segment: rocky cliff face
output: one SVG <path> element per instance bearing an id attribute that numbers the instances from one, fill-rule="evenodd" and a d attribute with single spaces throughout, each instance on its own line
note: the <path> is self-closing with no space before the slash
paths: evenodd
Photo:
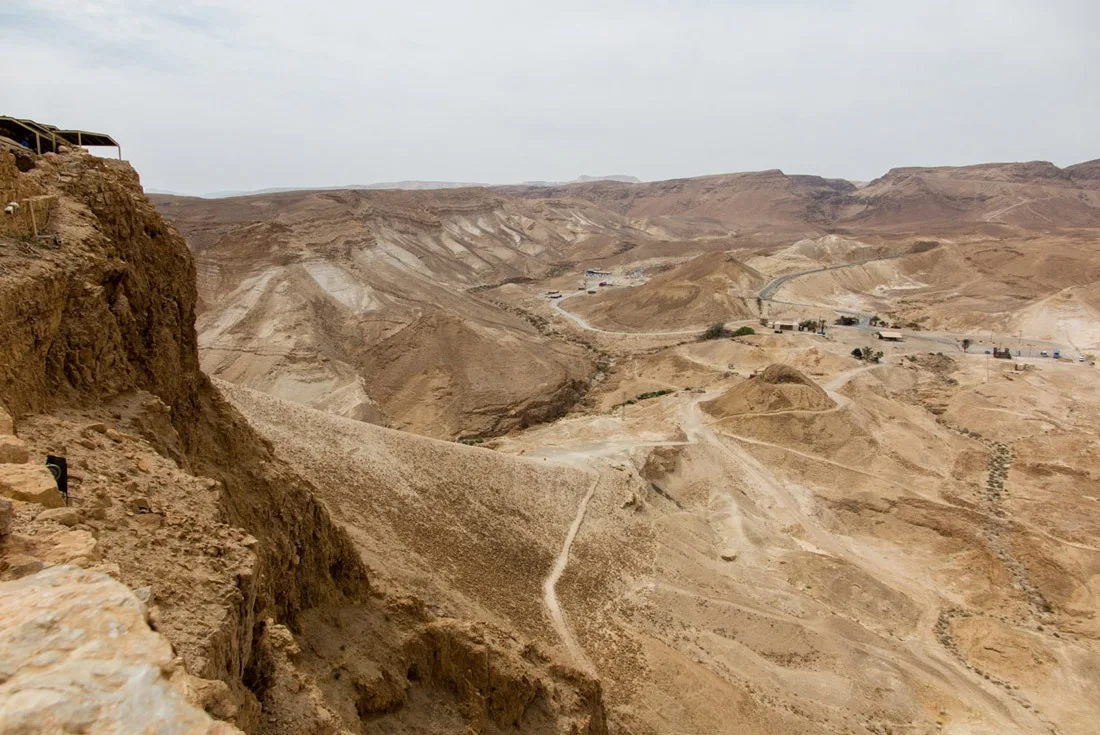
<path id="1" fill-rule="evenodd" d="M 103 574 L 85 571 L 73 566 L 58 566 L 0 586 L 0 668 L 5 674 L 0 686 L 0 733 L 121 732 L 175 732 L 193 735 L 241 735 L 239 730 L 192 706 L 170 680 L 174 674 L 178 682 L 187 677 L 174 659 L 169 641 L 149 629 L 146 608 L 130 589 Z M 47 618 L 53 625 L 41 625 Z"/>
<path id="2" fill-rule="evenodd" d="M 38 223 L 51 237 L 36 240 L 20 221 L 7 222 L 0 240 L 0 399 L 15 420 L 0 433 L 20 435 L 0 468 L 0 493 L 15 498 L 0 518 L 0 580 L 33 586 L 31 574 L 60 563 L 75 563 L 122 580 L 149 604 L 152 623 L 170 642 L 188 679 L 179 687 L 192 702 L 249 733 L 357 732 L 386 727 L 386 718 L 416 720 L 423 732 L 451 732 L 456 723 L 486 731 L 529 723 L 532 732 L 603 732 L 599 687 L 552 673 L 548 664 L 517 659 L 514 666 L 492 667 L 494 695 L 475 685 L 466 668 L 481 654 L 506 661 L 516 643 L 473 634 L 468 623 L 438 619 L 417 600 L 396 601 L 372 589 L 359 554 L 302 478 L 281 462 L 201 373 L 194 326 L 197 300 L 194 263 L 183 239 L 153 210 L 129 166 L 75 152 L 41 158 L 25 173 L 0 153 L 0 187 L 22 196 L 43 195 Z M 370 651 L 355 643 L 357 670 L 334 680 L 334 661 L 313 650 L 302 656 L 295 641 L 311 623 L 337 620 L 372 640 Z M 72 475 L 70 504 L 55 511 L 10 489 L 41 468 L 45 454 L 67 455 Z"/>

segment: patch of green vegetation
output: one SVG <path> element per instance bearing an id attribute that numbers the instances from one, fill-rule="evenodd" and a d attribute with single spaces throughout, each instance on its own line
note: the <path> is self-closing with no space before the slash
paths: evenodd
<path id="1" fill-rule="evenodd" d="M 655 391 L 644 392 L 613 406 L 614 409 L 622 406 L 629 406 L 645 400 L 662 396 L 674 393 L 676 391 L 669 389 L 663 389 Z"/>
<path id="2" fill-rule="evenodd" d="M 712 340 L 725 338 L 745 336 L 755 334 L 755 330 L 748 326 L 744 326 L 732 331 L 726 328 L 724 323 L 719 322 L 712 325 L 706 330 L 700 338 L 702 340 Z"/>
<path id="3" fill-rule="evenodd" d="M 871 347 L 865 347 L 861 348 L 856 348 L 851 352 L 852 356 L 865 362 L 869 362 L 878 363 L 882 360 L 884 353 L 880 351 L 876 351 Z"/>
<path id="4" fill-rule="evenodd" d="M 668 389 L 663 389 L 657 391 L 645 392 L 637 395 L 634 400 L 639 401 L 670 394 L 675 391 Z"/>

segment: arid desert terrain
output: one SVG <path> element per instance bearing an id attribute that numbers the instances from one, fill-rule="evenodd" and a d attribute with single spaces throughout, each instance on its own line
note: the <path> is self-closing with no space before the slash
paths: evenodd
<path id="1" fill-rule="evenodd" d="M 1061 168 L 1042 162 L 894 169 L 868 184 L 768 171 L 655 182 L 596 180 L 559 185 L 277 192 L 219 199 L 146 195 L 129 165 L 69 151 L 24 161 L 0 148 L 0 181 L 13 198 L 43 197 L 47 238 L 27 237 L 25 210 L 0 224 L 0 497 L 0 647 L 21 652 L 0 661 L 0 733 L 47 721 L 62 731 L 124 732 L 135 721 L 125 702 L 141 696 L 184 733 L 524 733 L 673 735 L 677 733 L 1090 734 L 1100 713 L 1100 389 L 1100 161 Z M 44 464 L 46 455 L 67 457 L 71 493 L 63 499 Z M 81 711 L 35 694 L 56 689 L 90 705 Z M 34 632 L 42 614 L 63 622 L 49 636 Z"/>

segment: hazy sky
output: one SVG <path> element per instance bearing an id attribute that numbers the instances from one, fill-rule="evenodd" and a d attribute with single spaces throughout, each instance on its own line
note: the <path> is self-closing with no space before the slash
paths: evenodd
<path id="1" fill-rule="evenodd" d="M 1 0 L 0 13 L 0 113 L 107 132 L 117 137 L 147 186 L 190 193 L 283 186 L 311 186 L 416 179 L 501 183 L 617 172 L 652 179 L 771 168 L 856 179 L 872 179 L 894 166 L 1044 159 L 1063 165 L 1100 157 L 1100 4 L 1094 0 L 678 0 L 590 0 L 342 1 Z"/>

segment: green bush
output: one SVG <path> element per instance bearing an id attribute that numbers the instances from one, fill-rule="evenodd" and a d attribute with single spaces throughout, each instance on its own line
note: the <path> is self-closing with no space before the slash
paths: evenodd
<path id="1" fill-rule="evenodd" d="M 755 334 L 755 330 L 750 327 L 746 326 L 739 327 L 737 330 L 731 331 L 727 329 L 724 323 L 715 323 L 706 330 L 701 337 L 702 340 L 709 340 L 750 335 Z"/>
<path id="2" fill-rule="evenodd" d="M 719 322 L 712 325 L 706 330 L 702 336 L 702 340 L 711 340 L 723 338 L 729 334 L 725 327 L 724 323 Z"/>

